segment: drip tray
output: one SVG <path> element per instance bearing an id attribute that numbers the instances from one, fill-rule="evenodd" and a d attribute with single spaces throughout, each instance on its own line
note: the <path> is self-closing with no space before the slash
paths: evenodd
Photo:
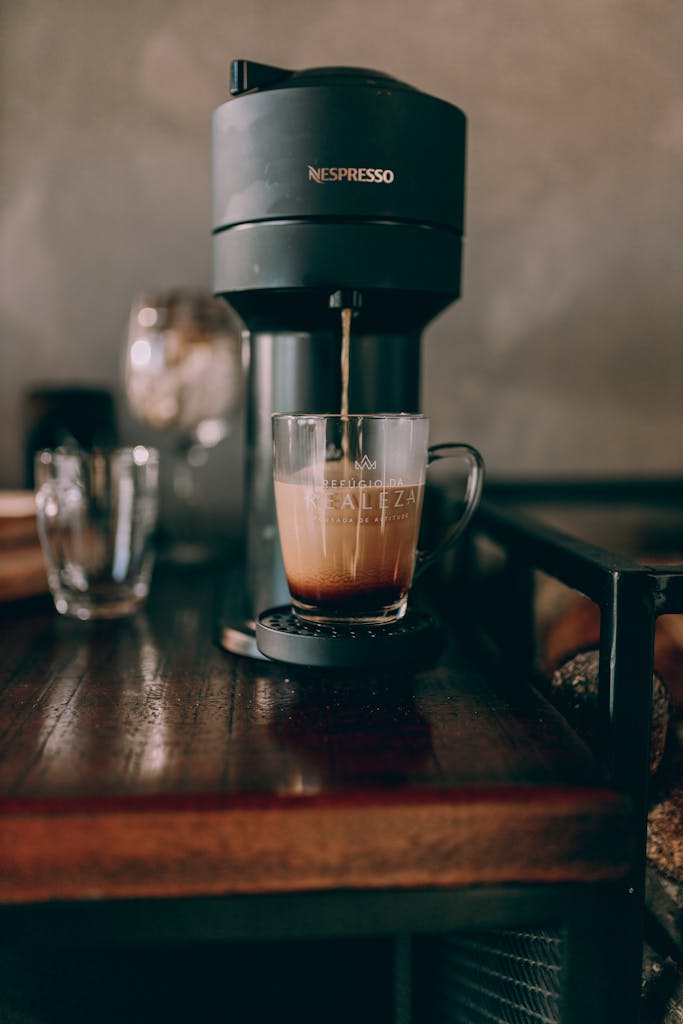
<path id="1" fill-rule="evenodd" d="M 260 615 L 256 624 L 256 644 L 261 653 L 270 659 L 304 666 L 338 668 L 362 667 L 374 669 L 423 665 L 438 654 L 444 644 L 442 627 L 432 616 L 422 611 L 409 609 L 403 619 L 393 625 L 364 627 L 334 627 L 304 623 L 295 616 L 290 606 L 286 605 L 267 610 Z"/>

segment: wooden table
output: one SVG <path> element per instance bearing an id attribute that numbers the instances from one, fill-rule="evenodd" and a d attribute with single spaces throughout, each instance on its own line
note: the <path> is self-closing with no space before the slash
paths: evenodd
<path id="1" fill-rule="evenodd" d="M 411 675 L 345 676 L 248 661 L 228 654 L 214 643 L 216 574 L 159 567 L 147 608 L 132 620 L 86 624 L 59 618 L 45 600 L 6 608 L 0 634 L 0 917 L 17 941 L 51 938 L 90 941 L 93 935 L 229 940 L 440 933 L 476 923 L 495 927 L 567 911 L 627 875 L 631 853 L 631 818 L 624 796 L 603 784 L 591 756 L 557 713 L 532 689 L 513 686 L 468 627 L 455 635 L 438 664 Z"/>

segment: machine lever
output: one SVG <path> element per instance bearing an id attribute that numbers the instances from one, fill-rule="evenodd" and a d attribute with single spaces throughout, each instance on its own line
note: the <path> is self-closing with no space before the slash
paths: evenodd
<path id="1" fill-rule="evenodd" d="M 293 72 L 286 69 L 245 60 L 236 59 L 231 62 L 230 86 L 231 95 L 237 96 L 249 91 L 276 83 L 292 76 Z"/>

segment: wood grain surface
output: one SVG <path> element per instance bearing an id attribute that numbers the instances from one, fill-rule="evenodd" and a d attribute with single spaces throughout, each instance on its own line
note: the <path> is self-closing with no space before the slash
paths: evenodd
<path id="1" fill-rule="evenodd" d="M 515 688 L 457 631 L 441 663 L 413 675 L 342 676 L 237 658 L 214 644 L 216 574 L 159 567 L 147 608 L 131 620 L 87 624 L 59 618 L 45 601 L 7 607 L 0 631 L 0 900 L 7 902 L 108 897 L 188 895 L 483 884 L 492 882 L 587 881 L 623 877 L 631 856 L 631 820 L 624 798 L 603 785 L 587 750 L 550 706 L 532 690 Z"/>

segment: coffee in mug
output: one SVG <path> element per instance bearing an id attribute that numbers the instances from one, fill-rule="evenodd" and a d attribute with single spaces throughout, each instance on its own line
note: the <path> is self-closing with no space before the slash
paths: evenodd
<path id="1" fill-rule="evenodd" d="M 431 564 L 464 530 L 478 504 L 484 479 L 481 455 L 468 445 L 454 444 L 428 447 L 429 420 L 419 414 L 325 415 L 275 415 L 274 419 L 274 482 L 277 519 L 284 565 L 295 614 L 305 621 L 330 625 L 378 625 L 397 621 L 405 614 L 409 591 L 416 574 Z M 426 473 L 429 463 L 446 457 L 464 460 L 469 468 L 464 511 L 433 553 L 419 552 L 418 542 Z"/>

